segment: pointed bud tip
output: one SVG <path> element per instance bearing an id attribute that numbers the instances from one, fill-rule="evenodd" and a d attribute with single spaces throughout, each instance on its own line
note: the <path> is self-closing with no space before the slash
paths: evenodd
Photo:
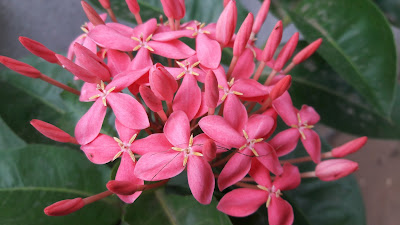
<path id="1" fill-rule="evenodd" d="M 49 216 L 62 216 L 67 215 L 76 211 L 82 208 L 85 204 L 82 198 L 76 198 L 74 199 L 68 199 L 57 202 L 49 206 L 44 209 L 44 213 Z"/>
<path id="2" fill-rule="evenodd" d="M 28 64 L 22 62 L 5 56 L 0 56 L 0 63 L 1 63 L 10 69 L 25 76 L 32 78 L 40 78 L 41 76 L 41 72 L 32 66 Z"/>
<path id="3" fill-rule="evenodd" d="M 364 137 L 361 137 L 348 142 L 340 146 L 333 149 L 332 149 L 331 153 L 333 157 L 337 158 L 341 158 L 353 153 L 354 153 L 361 149 L 366 143 L 368 139 L 365 135 Z"/>
<path id="4" fill-rule="evenodd" d="M 291 75 L 286 75 L 286 76 L 282 78 L 282 79 L 278 81 L 272 89 L 270 93 L 270 97 L 273 101 L 274 100 L 280 97 L 283 93 L 289 89 L 292 81 L 292 79 Z"/>
<path id="5" fill-rule="evenodd" d="M 76 143 L 76 140 L 67 133 L 55 126 L 49 123 L 40 120 L 34 119 L 30 121 L 30 124 L 38 131 L 43 135 L 52 140 L 64 143 Z"/>
<path id="6" fill-rule="evenodd" d="M 124 181 L 110 180 L 106 185 L 107 189 L 112 192 L 116 194 L 125 195 L 129 195 L 134 194 L 137 190 L 138 189 L 138 185 L 134 184 L 133 183 L 128 181 Z"/>
<path id="7" fill-rule="evenodd" d="M 92 6 L 90 6 L 87 2 L 83 1 L 81 1 L 81 4 L 84 11 L 87 17 L 91 23 L 95 26 L 105 24 L 105 23 L 99 15 Z"/>
<path id="8" fill-rule="evenodd" d="M 356 171 L 359 167 L 358 163 L 345 159 L 329 159 L 331 160 L 326 160 L 319 163 L 316 168 L 315 173 L 317 177 L 321 180 L 326 181 L 332 181 L 337 180 L 343 177 L 347 176 Z"/>
<path id="9" fill-rule="evenodd" d="M 320 38 L 316 40 L 303 49 L 298 53 L 296 55 L 292 60 L 294 64 L 298 64 L 304 61 L 310 57 L 320 46 L 322 43 L 323 39 L 321 38 Z"/>

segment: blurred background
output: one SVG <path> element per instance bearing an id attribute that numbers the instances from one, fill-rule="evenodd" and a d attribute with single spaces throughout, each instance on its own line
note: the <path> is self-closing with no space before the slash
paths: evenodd
<path id="1" fill-rule="evenodd" d="M 25 36 L 43 43 L 50 49 L 59 53 L 65 53 L 70 42 L 82 32 L 80 27 L 87 19 L 81 7 L 79 0 L 66 1 L 62 0 L 37 0 L 33 1 L 27 0 L 0 0 L 0 24 L 1 28 L 0 43 L 0 54 L 17 59 L 31 54 L 18 42 L 18 36 Z M 356 174 L 363 194 L 367 212 L 367 220 L 369 225 L 398 225 L 400 220 L 400 189 L 400 141 L 370 139 L 365 147 L 359 152 L 349 157 L 360 164 L 360 169 Z M 331 129 L 320 125 L 317 130 L 324 136 L 332 146 L 338 146 L 355 137 Z M 277 19 L 270 13 L 267 20 L 260 33 L 266 35 L 258 35 L 258 42 L 264 44 Z M 244 6 L 256 14 L 260 5 L 257 0 L 241 0 Z M 400 31 L 393 27 L 398 53 L 400 49 Z M 296 31 L 293 26 L 284 31 L 284 42 Z M 0 69 L 5 68 L 1 65 Z"/>

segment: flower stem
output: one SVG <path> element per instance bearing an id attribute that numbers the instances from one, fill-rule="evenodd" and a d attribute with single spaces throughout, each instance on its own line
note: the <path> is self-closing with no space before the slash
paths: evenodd
<path id="1" fill-rule="evenodd" d="M 79 91 L 64 84 L 49 77 L 43 74 L 41 74 L 40 79 L 44 81 L 60 88 L 64 90 L 74 94 L 80 96 L 80 91 Z"/>

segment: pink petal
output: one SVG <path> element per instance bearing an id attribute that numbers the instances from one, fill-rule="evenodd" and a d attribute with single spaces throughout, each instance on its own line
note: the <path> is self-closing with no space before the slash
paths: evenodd
<path id="1" fill-rule="evenodd" d="M 117 31 L 123 35 L 128 37 L 132 35 L 134 30 L 134 29 L 128 26 L 118 23 L 110 22 L 112 23 L 107 23 L 106 26 L 111 28 Z"/>
<path id="2" fill-rule="evenodd" d="M 159 112 L 163 110 L 163 106 L 161 101 L 148 86 L 144 85 L 140 85 L 139 90 L 141 96 L 143 100 L 149 109 L 154 112 Z"/>
<path id="3" fill-rule="evenodd" d="M 76 60 L 76 64 L 86 69 L 97 76 L 101 80 L 105 81 L 109 81 L 110 79 L 110 73 L 107 66 L 106 65 L 101 58 L 100 58 L 95 54 L 88 49 L 81 45 L 77 43 L 74 44 L 74 49 Z"/>
<path id="4" fill-rule="evenodd" d="M 262 205 L 267 201 L 268 197 L 268 193 L 262 190 L 251 189 L 247 188 L 240 188 L 232 191 L 224 195 L 218 204 L 217 209 L 230 216 L 243 217 L 250 215 L 256 211 Z"/>
<path id="5" fill-rule="evenodd" d="M 178 79 L 177 76 L 185 70 L 181 68 L 169 67 L 165 67 L 165 68 L 176 80 Z"/>
<path id="6" fill-rule="evenodd" d="M 298 140 L 300 137 L 299 131 L 295 128 L 291 128 L 278 133 L 269 141 L 269 144 L 271 144 L 275 150 L 279 158 L 280 157 L 286 155 L 293 151 L 296 147 L 298 142 Z"/>
<path id="7" fill-rule="evenodd" d="M 256 183 L 265 187 L 270 187 L 272 186 L 270 174 L 269 170 L 262 164 L 261 163 L 257 158 L 253 157 L 252 160 L 251 164 L 251 168 L 249 172 L 249 175 L 254 179 Z"/>
<path id="8" fill-rule="evenodd" d="M 211 138 L 217 142 L 223 145 L 230 147 L 240 148 L 242 146 L 246 143 L 246 139 L 244 138 L 242 134 L 235 130 L 223 117 L 217 116 L 212 115 L 204 117 L 199 121 L 199 125 L 202 130 L 206 134 Z"/>
<path id="9" fill-rule="evenodd" d="M 103 134 L 99 134 L 93 141 L 88 144 L 84 145 L 81 146 L 81 149 L 85 154 L 90 161 L 96 164 L 104 164 L 110 162 L 114 157 L 121 149 L 116 141 L 111 137 L 107 135 Z"/>
<path id="10" fill-rule="evenodd" d="M 77 43 L 82 44 L 85 38 L 86 38 L 85 35 L 86 34 L 82 34 L 80 35 L 72 41 L 70 45 L 69 46 L 67 54 L 67 58 L 71 60 L 73 60 L 74 56 L 74 44 Z"/>
<path id="11" fill-rule="evenodd" d="M 131 61 L 129 56 L 126 53 L 115 50 L 109 49 L 107 52 L 107 64 L 111 72 L 112 76 L 114 76 L 126 70 L 128 67 Z"/>
<path id="12" fill-rule="evenodd" d="M 63 56 L 58 54 L 56 54 L 56 56 L 61 63 L 65 68 L 80 79 L 86 82 L 93 83 L 97 83 L 98 80 L 99 82 L 99 77 L 96 76 L 96 75 L 89 71 L 77 65 L 70 60 Z"/>
<path id="13" fill-rule="evenodd" d="M 142 105 L 135 99 L 131 96 L 126 94 L 120 93 L 110 93 L 107 97 L 107 101 L 110 105 L 117 119 L 124 125 L 132 129 L 140 130 L 149 127 L 149 120 L 146 112 Z"/>
<path id="14" fill-rule="evenodd" d="M 154 33 L 157 28 L 157 20 L 153 18 L 151 19 L 150 19 L 146 22 L 137 26 L 133 29 L 133 33 L 132 36 L 137 37 L 138 37 L 142 34 L 144 38 L 146 38 L 152 34 Z"/>
<path id="15" fill-rule="evenodd" d="M 160 42 L 156 41 L 152 41 L 148 42 L 148 45 L 154 49 L 153 54 L 161 55 L 162 56 L 173 59 L 182 59 L 187 58 L 195 54 L 196 52 L 188 46 L 182 42 L 178 40 L 172 40 L 174 41 Z"/>
<path id="16" fill-rule="evenodd" d="M 170 178 L 175 176 L 181 173 L 185 168 L 183 165 L 183 158 L 184 156 L 182 152 L 170 151 L 171 152 L 148 153 L 142 156 L 139 160 L 136 166 L 134 173 L 138 178 L 149 181 L 156 181 Z"/>
<path id="17" fill-rule="evenodd" d="M 304 124 L 313 125 L 317 123 L 320 119 L 320 117 L 318 113 L 316 112 L 314 108 L 306 105 L 303 105 L 300 111 L 299 112 L 301 120 L 302 123 Z"/>
<path id="18" fill-rule="evenodd" d="M 144 48 L 140 48 L 137 53 L 135 57 L 130 64 L 128 68 L 133 70 L 147 68 L 147 67 L 151 67 L 153 64 L 152 60 L 150 56 L 150 52 L 146 49 Z"/>
<path id="19" fill-rule="evenodd" d="M 95 42 L 90 38 L 84 38 L 84 41 L 83 39 L 82 45 L 88 49 L 95 54 L 97 53 L 97 46 Z"/>
<path id="20" fill-rule="evenodd" d="M 175 146 L 185 148 L 187 147 L 189 143 L 190 133 L 190 123 L 188 118 L 184 112 L 180 111 L 174 111 L 169 117 L 165 124 L 164 129 L 164 133 L 169 142 Z"/>
<path id="21" fill-rule="evenodd" d="M 79 100 L 83 102 L 86 102 L 95 101 L 90 99 L 89 98 L 94 96 L 100 93 L 97 89 L 97 84 L 91 83 L 89 83 L 85 82 L 82 87 L 81 90 L 81 94 L 79 98 Z"/>
<path id="22" fill-rule="evenodd" d="M 197 56 L 200 61 L 202 65 L 211 69 L 215 69 L 219 66 L 221 59 L 221 48 L 218 42 L 214 40 L 208 38 L 205 34 L 199 33 L 196 39 L 196 48 Z"/>
<path id="23" fill-rule="evenodd" d="M 244 95 L 238 96 L 242 99 L 261 97 L 263 97 L 259 99 L 263 99 L 268 93 L 266 89 L 263 85 L 256 81 L 252 79 L 240 79 L 236 81 L 235 81 L 231 89 L 233 91 L 237 91 L 243 94 Z"/>
<path id="24" fill-rule="evenodd" d="M 193 31 L 184 29 L 186 30 L 181 30 L 164 32 L 153 35 L 152 40 L 159 41 L 166 41 L 177 40 L 182 37 L 186 37 L 191 38 L 192 36 Z"/>
<path id="25" fill-rule="evenodd" d="M 270 204 L 268 208 L 268 220 L 270 225 L 292 225 L 294 220 L 294 216 L 292 206 L 286 201 L 279 197 L 272 196 Z"/>
<path id="26" fill-rule="evenodd" d="M 121 162 L 116 175 L 115 180 L 120 181 L 128 181 L 137 185 L 143 185 L 144 181 L 138 178 L 134 175 L 135 163 L 127 153 L 123 153 L 122 157 L 121 158 Z M 139 196 L 139 195 L 143 192 L 139 191 L 131 195 L 118 195 L 119 198 L 126 203 L 130 204 L 134 202 Z"/>
<path id="27" fill-rule="evenodd" d="M 100 132 L 106 113 L 106 111 L 107 107 L 104 106 L 101 98 L 100 98 L 96 100 L 92 106 L 78 122 L 75 128 L 75 136 L 79 144 L 84 145 L 94 140 Z"/>
<path id="28" fill-rule="evenodd" d="M 302 144 L 303 142 L 304 147 L 315 163 L 319 163 L 321 159 L 321 142 L 318 134 L 314 131 L 310 129 L 303 129 L 304 134 L 306 138 L 306 139 L 301 138 Z"/>
<path id="29" fill-rule="evenodd" d="M 250 139 L 253 139 L 262 138 L 268 134 L 272 128 L 275 122 L 273 118 L 269 116 L 265 115 L 254 115 L 249 118 L 245 129 Z"/>
<path id="30" fill-rule="evenodd" d="M 150 86 L 155 95 L 160 99 L 165 101 L 170 102 L 172 101 L 175 93 L 178 88 L 178 85 L 176 81 L 173 77 L 161 64 L 157 63 L 156 65 L 151 68 L 149 78 Z"/>
<path id="31" fill-rule="evenodd" d="M 272 147 L 272 146 L 265 142 L 255 143 L 254 146 L 255 149 L 259 155 L 259 156 L 255 158 L 257 159 L 269 170 L 274 174 L 276 175 L 280 175 L 283 171 L 283 169 L 280 163 L 275 151 Z"/>
<path id="32" fill-rule="evenodd" d="M 133 135 L 137 134 L 141 131 L 140 130 L 136 130 L 129 128 L 125 126 L 117 119 L 115 119 L 115 127 L 117 131 L 119 137 L 121 141 L 125 143 L 129 143 L 129 142 Z"/>
<path id="33" fill-rule="evenodd" d="M 273 183 L 274 186 L 281 190 L 291 190 L 299 186 L 301 182 L 300 172 L 299 171 L 298 167 L 295 166 L 288 163 L 285 163 L 283 167 L 283 173 L 279 176 L 277 176 Z"/>
<path id="34" fill-rule="evenodd" d="M 298 123 L 297 114 L 296 110 L 293 105 L 289 94 L 288 92 L 285 92 L 282 96 L 273 101 L 273 106 L 279 115 L 288 126 L 295 125 L 299 124 Z"/>
<path id="35" fill-rule="evenodd" d="M 192 120 L 197 113 L 200 107 L 201 103 L 201 91 L 197 83 L 196 79 L 192 76 L 185 76 L 181 85 L 177 92 L 173 101 L 173 110 L 176 111 L 180 110 L 184 112 L 185 112 L 189 119 L 190 120 Z"/>
<path id="36" fill-rule="evenodd" d="M 114 92 L 118 92 L 124 89 L 129 86 L 135 82 L 143 76 L 148 72 L 149 68 L 144 68 L 146 69 L 134 70 L 125 70 L 124 72 L 120 73 L 114 77 L 114 78 L 107 86 L 107 90 L 113 87 L 116 87 L 114 91 Z"/>
<path id="37" fill-rule="evenodd" d="M 239 152 L 234 155 L 227 163 L 221 172 L 219 177 L 218 178 L 218 186 L 221 191 L 230 186 L 238 182 L 246 176 L 250 169 L 251 165 L 251 158 L 250 154 L 252 154 L 250 150 L 246 148 L 243 152 Z"/>
<path id="38" fill-rule="evenodd" d="M 145 138 L 137 140 L 134 141 L 131 146 L 131 150 L 135 153 L 141 155 L 143 155 L 147 153 L 164 152 L 168 151 L 173 146 L 168 140 L 165 136 L 164 133 L 156 133 L 151 135 L 150 135 Z"/>
<path id="39" fill-rule="evenodd" d="M 238 97 L 232 94 L 229 94 L 226 99 L 224 103 L 223 116 L 228 123 L 237 131 L 241 133 L 245 126 L 248 120 L 247 111 L 245 107 L 239 99 Z"/>
<path id="40" fill-rule="evenodd" d="M 254 57 L 253 53 L 250 49 L 246 48 L 246 49 L 239 58 L 237 63 L 232 73 L 232 77 L 236 78 L 234 79 L 246 78 L 250 78 L 250 77 L 253 73 L 255 68 Z"/>
<path id="41" fill-rule="evenodd" d="M 135 41 L 129 37 L 123 35 L 119 32 L 108 26 L 104 25 L 98 25 L 88 33 L 88 35 L 94 42 L 103 47 L 122 51 L 132 51 L 135 46 Z"/>
<path id="42" fill-rule="evenodd" d="M 189 155 L 187 166 L 188 183 L 191 191 L 196 200 L 202 204 L 208 204 L 211 202 L 215 185 L 215 181 L 214 176 L 209 163 L 201 156 Z"/>
<path id="43" fill-rule="evenodd" d="M 205 93 L 203 92 L 201 92 L 201 103 L 198 111 L 194 117 L 194 119 L 199 118 L 204 115 L 208 112 L 208 107 L 206 103 L 205 97 Z"/>

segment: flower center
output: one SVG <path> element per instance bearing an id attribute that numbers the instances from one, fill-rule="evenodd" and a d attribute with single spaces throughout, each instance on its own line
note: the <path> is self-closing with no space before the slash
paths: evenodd
<path id="1" fill-rule="evenodd" d="M 257 185 L 258 188 L 262 190 L 266 191 L 270 194 L 268 194 L 268 199 L 266 203 L 266 207 L 268 208 L 270 204 L 272 196 L 276 196 L 274 197 L 279 198 L 282 194 L 282 192 L 273 185 L 272 186 L 271 188 L 267 188 L 267 187 L 261 185 Z"/>
<path id="2" fill-rule="evenodd" d="M 176 147 L 172 147 L 172 151 L 173 150 L 180 152 L 183 152 L 184 154 L 183 166 L 186 166 L 188 159 L 189 155 L 203 156 L 203 154 L 202 153 L 193 151 L 192 147 L 193 145 L 193 133 L 190 137 L 188 147 L 184 148 Z"/>
<path id="3" fill-rule="evenodd" d="M 95 95 L 89 98 L 90 100 L 95 99 L 101 97 L 102 99 L 103 105 L 106 106 L 107 106 L 106 99 L 107 95 L 111 93 L 111 92 L 115 90 L 116 87 L 113 87 L 107 91 L 106 89 L 105 91 L 105 85 L 103 81 L 101 81 L 100 84 L 97 84 L 97 88 L 96 89 L 101 93 L 96 95 Z"/>
<path id="4" fill-rule="evenodd" d="M 238 149 L 240 150 L 244 150 L 242 149 L 248 148 L 252 151 L 255 156 L 258 157 L 259 155 L 255 149 L 254 146 L 254 144 L 259 142 L 263 141 L 263 138 L 254 139 L 250 139 L 246 131 L 245 130 L 241 130 L 243 131 L 243 134 L 247 141 L 243 146 Z"/>
<path id="5" fill-rule="evenodd" d="M 302 122 L 301 118 L 299 113 L 297 113 L 298 124 L 297 125 L 295 124 L 291 125 L 292 128 L 297 128 L 301 136 L 305 141 L 306 139 L 306 137 L 303 130 L 306 129 L 311 129 L 315 126 L 311 125 L 308 125 L 307 122 L 305 123 Z"/>
<path id="6" fill-rule="evenodd" d="M 137 136 L 137 134 L 134 134 L 131 138 L 127 144 L 119 139 L 120 138 L 114 137 L 114 139 L 118 144 L 121 150 L 114 156 L 112 161 L 113 161 L 118 158 L 124 153 L 128 153 L 134 163 L 136 159 L 135 158 L 134 154 L 131 150 L 130 147 L 132 143 L 133 143 Z"/>
<path id="7" fill-rule="evenodd" d="M 151 34 L 146 38 L 145 39 L 142 32 L 139 37 L 132 37 L 130 38 L 140 43 L 135 47 L 134 47 L 133 51 L 137 51 L 138 50 L 142 47 L 143 47 L 149 50 L 149 51 L 153 51 L 155 50 L 151 48 L 148 44 L 148 43 L 151 39 L 152 38 L 152 34 Z"/>
<path id="8" fill-rule="evenodd" d="M 177 79 L 179 79 L 185 75 L 187 74 L 191 74 L 195 76 L 199 76 L 199 74 L 192 69 L 200 64 L 200 61 L 196 62 L 192 64 L 190 64 L 190 62 L 186 60 L 182 62 L 176 61 L 176 62 L 183 70 L 177 77 Z"/>
<path id="9" fill-rule="evenodd" d="M 226 83 L 228 84 L 228 88 L 226 88 L 220 85 L 218 85 L 218 88 L 224 91 L 224 94 L 222 98 L 221 97 L 221 101 L 224 101 L 227 97 L 229 94 L 240 95 L 238 96 L 243 95 L 243 93 L 236 91 L 231 91 L 231 87 L 233 86 L 234 82 L 234 78 L 232 78 L 230 82 Z"/>
<path id="10" fill-rule="evenodd" d="M 192 37 L 193 35 L 193 37 L 198 35 L 198 33 L 210 34 L 210 32 L 206 30 L 203 30 L 201 29 L 205 27 L 205 23 L 201 23 L 198 21 L 194 21 L 195 25 L 194 27 L 187 27 L 185 28 L 189 30 L 193 30 Z"/>

